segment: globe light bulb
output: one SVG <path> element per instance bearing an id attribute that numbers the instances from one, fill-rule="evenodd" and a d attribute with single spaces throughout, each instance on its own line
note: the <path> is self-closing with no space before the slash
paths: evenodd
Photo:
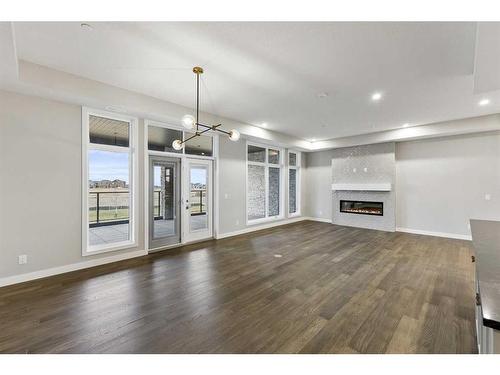
<path id="1" fill-rule="evenodd" d="M 182 118 L 182 123 L 183 127 L 189 130 L 193 129 L 194 126 L 196 121 L 194 117 L 191 115 L 184 115 Z"/>
<path id="2" fill-rule="evenodd" d="M 229 139 L 232 141 L 238 141 L 240 139 L 240 135 L 239 131 L 233 129 L 229 131 Z"/>
<path id="3" fill-rule="evenodd" d="M 174 140 L 172 144 L 172 146 L 174 149 L 175 150 L 180 150 L 184 147 L 184 143 L 181 142 L 183 141 L 178 140 Z"/>

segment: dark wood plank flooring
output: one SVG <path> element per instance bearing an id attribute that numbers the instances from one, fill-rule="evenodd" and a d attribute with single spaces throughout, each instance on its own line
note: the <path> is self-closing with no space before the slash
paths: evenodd
<path id="1" fill-rule="evenodd" d="M 400 233 L 391 233 L 337 226 L 324 223 L 306 221 L 217 241 L 210 241 L 152 255 L 0 289 L 0 352 L 9 353 L 476 353 L 474 321 L 474 276 L 470 242 Z"/>

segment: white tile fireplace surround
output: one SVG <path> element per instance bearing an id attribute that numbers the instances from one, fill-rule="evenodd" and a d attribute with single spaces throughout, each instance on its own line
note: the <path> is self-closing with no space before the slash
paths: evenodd
<path id="1" fill-rule="evenodd" d="M 345 148 L 334 150 L 332 162 L 332 191 L 333 205 L 332 210 L 333 214 L 332 221 L 335 224 L 389 231 L 395 231 L 395 195 L 394 191 L 395 171 L 395 143 L 390 143 Z M 347 210 L 351 212 L 341 212 L 341 201 L 374 202 L 381 202 L 383 206 L 383 215 L 370 214 L 367 209 L 355 210 Z"/>

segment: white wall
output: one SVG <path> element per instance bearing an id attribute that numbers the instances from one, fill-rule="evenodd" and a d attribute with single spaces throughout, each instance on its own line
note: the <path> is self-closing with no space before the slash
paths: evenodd
<path id="1" fill-rule="evenodd" d="M 500 132 L 491 132 L 396 143 L 396 228 L 460 237 L 469 237 L 468 220 L 472 218 L 500 220 Z M 306 215 L 328 220 L 332 218 L 331 161 L 334 155 L 334 150 L 307 153 L 307 187 L 310 193 L 306 198 Z M 492 197 L 489 201 L 485 200 L 486 193 Z"/>
<path id="2" fill-rule="evenodd" d="M 469 218 L 500 220 L 500 132 L 494 132 L 398 143 L 396 149 L 397 227 L 421 231 L 435 232 L 461 236 L 471 235 L 468 226 Z M 491 196 L 491 200 L 484 200 L 487 193 Z"/>
<path id="3" fill-rule="evenodd" d="M 81 256 L 81 110 L 79 106 L 65 104 L 43 99 L 0 91 L 0 277 L 9 276 L 77 263 L 90 260 Z M 18 254 L 28 254 L 28 264 L 18 265 Z M 103 254 L 90 257 L 94 259 L 110 255 Z M 139 245 L 143 246 L 141 236 Z M 138 250 L 133 248 L 128 251 Z"/>
<path id="4" fill-rule="evenodd" d="M 77 265 L 112 256 L 129 256 L 144 250 L 144 184 L 139 182 L 139 231 L 138 246 L 121 251 L 85 257 L 81 257 L 81 197 L 82 187 L 81 164 L 81 106 L 0 90 L 0 279 L 17 275 L 71 265 Z M 221 136 L 220 140 L 219 177 L 219 235 L 247 229 L 245 218 L 246 144 L 244 139 L 234 143 Z M 143 150 L 144 120 L 139 120 L 139 179 L 143 182 Z M 18 265 L 19 254 L 28 254 L 28 264 Z M 302 195 L 306 194 L 303 186 Z"/>
<path id="5" fill-rule="evenodd" d="M 332 219 L 332 204 L 333 194 L 331 189 L 332 177 L 332 166 L 333 150 L 328 150 L 324 151 L 306 153 L 306 169 L 304 178 L 306 185 L 307 193 L 305 197 L 305 216 L 331 221 Z"/>

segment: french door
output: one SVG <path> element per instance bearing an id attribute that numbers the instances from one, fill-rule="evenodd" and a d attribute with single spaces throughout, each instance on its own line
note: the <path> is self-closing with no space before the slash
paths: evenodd
<path id="1" fill-rule="evenodd" d="M 183 168 L 183 208 L 183 242 L 191 242 L 213 237 L 213 171 L 213 160 L 194 159 L 186 158 Z"/>
<path id="2" fill-rule="evenodd" d="M 149 249 L 155 249 L 172 245 L 177 244 L 181 242 L 181 168 L 180 159 L 160 156 L 150 156 L 149 169 Z"/>

